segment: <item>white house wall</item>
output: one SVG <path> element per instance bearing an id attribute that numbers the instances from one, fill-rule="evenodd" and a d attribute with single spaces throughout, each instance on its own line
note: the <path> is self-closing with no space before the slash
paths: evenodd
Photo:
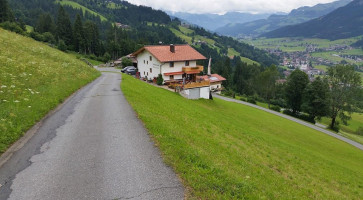
<path id="1" fill-rule="evenodd" d="M 161 69 L 164 81 L 165 80 L 170 80 L 170 76 L 165 76 L 164 73 L 179 72 L 181 72 L 183 67 L 186 67 L 185 65 L 185 61 L 181 61 L 183 62 L 174 62 L 174 67 L 170 67 L 170 63 L 165 63 L 163 64 Z M 196 67 L 196 61 L 189 61 L 189 66 L 186 66 L 189 67 Z M 174 79 L 182 79 L 182 75 L 174 75 Z"/>
<path id="2" fill-rule="evenodd" d="M 144 51 L 137 56 L 138 66 L 138 70 L 140 73 L 140 77 L 147 77 L 149 80 L 154 78 L 158 76 L 160 72 L 160 68 L 161 64 L 154 56 L 147 51 Z M 150 60 L 150 56 L 152 57 L 151 62 Z M 151 67 L 151 71 L 150 73 L 150 69 Z"/>

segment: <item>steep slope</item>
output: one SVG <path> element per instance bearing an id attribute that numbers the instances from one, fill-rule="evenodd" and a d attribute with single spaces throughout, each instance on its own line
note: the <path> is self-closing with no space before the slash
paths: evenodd
<path id="1" fill-rule="evenodd" d="M 179 12 L 174 13 L 168 12 L 167 13 L 171 16 L 173 16 L 179 18 L 188 22 L 188 23 L 196 25 L 212 31 L 216 30 L 218 28 L 234 22 L 244 23 L 261 19 L 265 19 L 270 15 L 268 14 L 253 14 L 247 13 L 231 12 L 227 12 L 227 13 L 222 15 L 214 14 L 195 14 Z"/>
<path id="2" fill-rule="evenodd" d="M 126 97 L 155 140 L 162 151 L 165 161 L 172 166 L 184 181 L 190 190 L 191 199 L 357 199 L 361 199 L 363 192 L 362 188 L 363 180 L 363 151 L 349 145 L 332 137 L 271 114 L 246 106 L 217 99 L 191 101 L 169 91 L 155 87 L 125 75 L 121 87 Z"/>
<path id="3" fill-rule="evenodd" d="M 293 10 L 287 15 L 271 15 L 268 19 L 258 20 L 246 23 L 239 23 L 229 24 L 223 27 L 217 29 L 216 32 L 224 35 L 239 36 L 237 35 L 244 36 L 257 36 L 264 33 L 286 26 L 305 22 L 312 19 L 322 16 L 329 13 L 338 8 L 346 5 L 353 0 L 342 0 L 326 4 L 319 4 L 315 6 L 311 7 L 301 7 L 297 9 Z"/>
<path id="4" fill-rule="evenodd" d="M 11 144 L 24 134 L 23 133 L 46 114 L 50 110 L 56 106 L 76 90 L 99 76 L 99 72 L 90 67 L 72 55 L 67 54 L 31 39 L 4 30 L 0 28 L 0 107 L 0 155 Z"/>
<path id="5" fill-rule="evenodd" d="M 346 38 L 358 36 L 363 34 L 363 0 L 354 0 L 354 1 L 345 6 L 338 9 L 326 15 L 301 24 L 284 27 L 268 33 L 261 35 L 268 37 L 308 37 L 321 38 L 333 40 Z"/>

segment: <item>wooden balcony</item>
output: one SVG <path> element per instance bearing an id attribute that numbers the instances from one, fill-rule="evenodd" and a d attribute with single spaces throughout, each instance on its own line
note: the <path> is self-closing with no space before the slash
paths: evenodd
<path id="1" fill-rule="evenodd" d="M 179 82 L 170 83 L 170 87 L 173 88 L 179 87 L 182 88 L 187 89 L 201 87 L 205 87 L 210 86 L 210 82 L 209 80 L 207 81 L 194 82 L 190 82 L 186 83 L 183 87 L 183 84 Z"/>
<path id="2" fill-rule="evenodd" d="M 192 73 L 196 72 L 198 73 L 202 71 L 203 71 L 204 67 L 199 65 L 198 65 L 194 67 L 183 67 L 182 70 L 184 72 L 188 74 L 188 73 Z"/>

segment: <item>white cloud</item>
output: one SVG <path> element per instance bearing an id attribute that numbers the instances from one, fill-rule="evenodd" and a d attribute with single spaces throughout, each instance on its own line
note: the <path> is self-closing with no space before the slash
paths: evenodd
<path id="1" fill-rule="evenodd" d="M 221 14 L 230 11 L 257 13 L 287 12 L 289 12 L 293 9 L 303 6 L 311 6 L 315 5 L 319 3 L 327 3 L 332 2 L 337 0 L 271 0 L 127 0 L 131 3 L 139 5 L 143 5 L 152 7 L 156 9 L 160 9 L 165 10 L 176 12 L 203 13 L 219 13 Z"/>

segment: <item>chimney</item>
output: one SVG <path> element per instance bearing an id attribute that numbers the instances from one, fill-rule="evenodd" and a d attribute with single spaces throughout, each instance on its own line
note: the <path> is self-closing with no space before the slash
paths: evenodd
<path id="1" fill-rule="evenodd" d="M 210 57 L 208 65 L 208 70 L 207 75 L 210 76 L 211 76 L 211 59 L 212 61 L 211 57 Z"/>
<path id="2" fill-rule="evenodd" d="M 172 44 L 170 44 L 170 51 L 173 53 L 175 53 L 175 46 Z"/>

